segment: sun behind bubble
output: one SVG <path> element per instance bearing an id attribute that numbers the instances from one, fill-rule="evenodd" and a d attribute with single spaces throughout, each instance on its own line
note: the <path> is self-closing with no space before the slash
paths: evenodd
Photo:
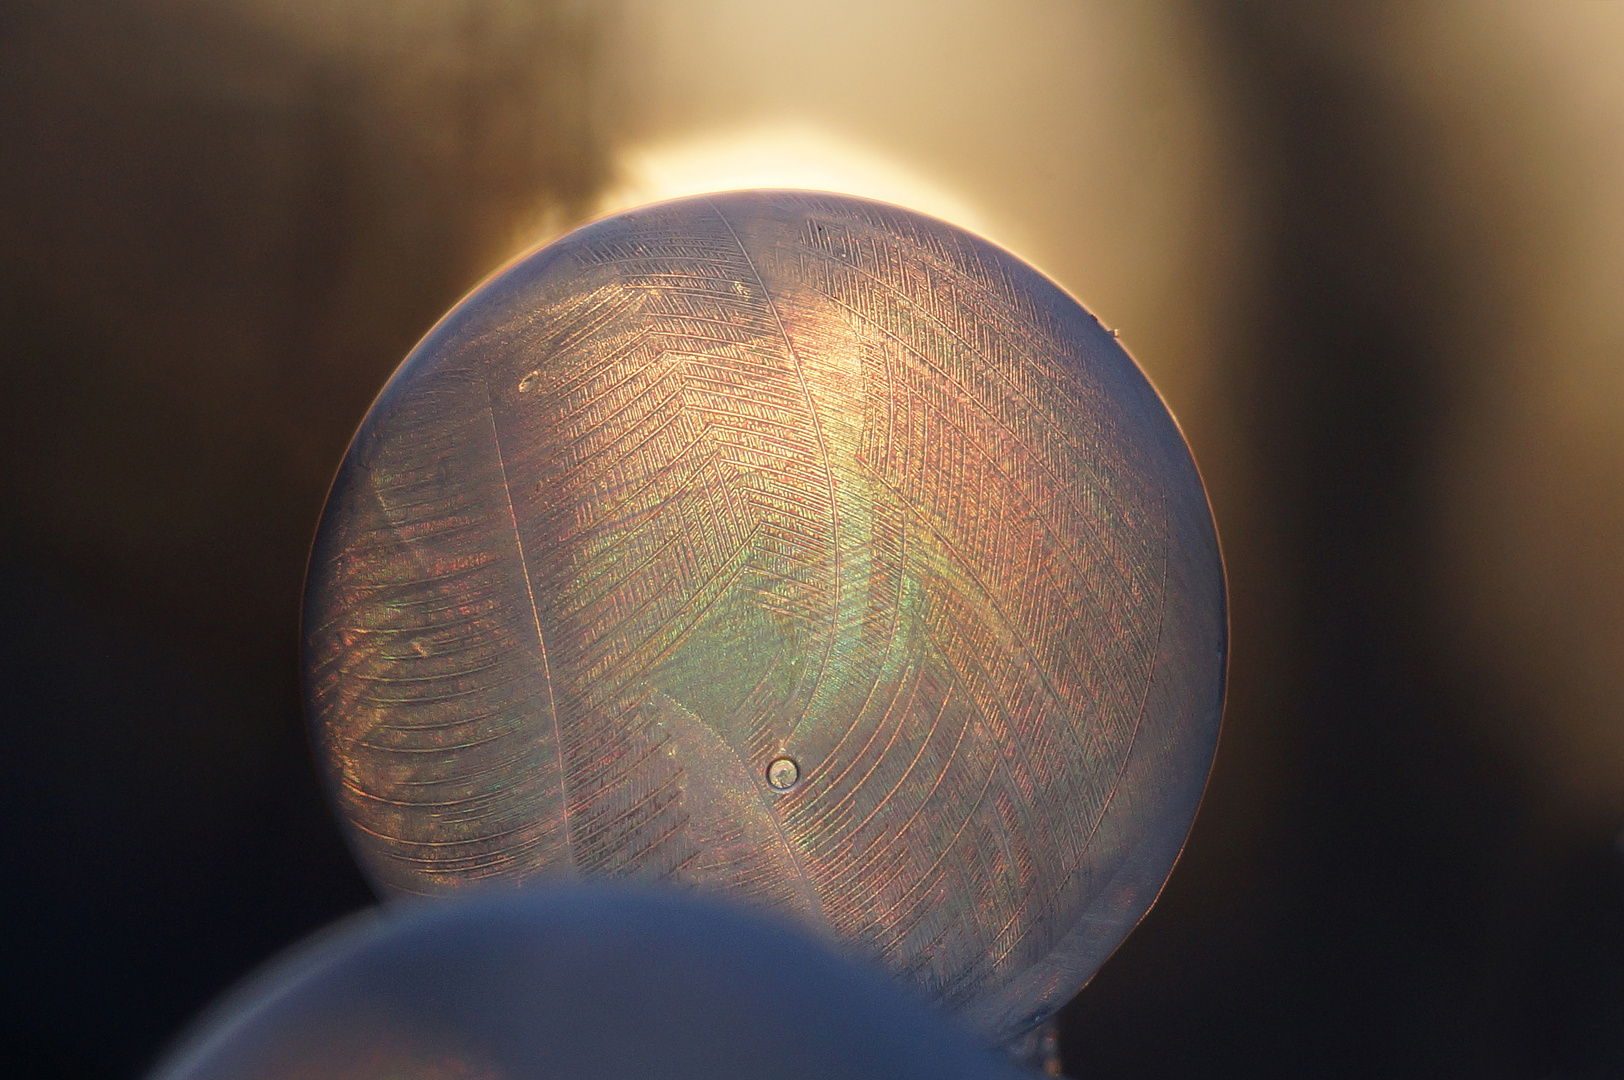
<path id="1" fill-rule="evenodd" d="M 813 125 L 780 124 L 720 130 L 628 147 L 615 157 L 615 179 L 596 200 L 595 215 L 604 216 L 654 202 L 685 196 L 743 189 L 795 189 L 835 192 L 900 205 L 936 217 L 994 240 L 987 216 L 962 195 L 885 154 Z"/>

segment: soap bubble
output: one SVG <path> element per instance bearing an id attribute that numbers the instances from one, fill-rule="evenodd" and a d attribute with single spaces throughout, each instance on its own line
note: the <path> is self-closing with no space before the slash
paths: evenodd
<path id="1" fill-rule="evenodd" d="M 353 847 L 387 894 L 443 894 L 476 884 L 616 876 L 678 883 L 776 910 L 875 960 L 998 1040 L 1033 1027 L 1073 995 L 1149 907 L 1180 850 L 1210 767 L 1222 705 L 1226 636 L 1222 566 L 1203 486 L 1173 418 L 1112 334 L 1033 267 L 966 231 L 903 209 L 846 196 L 801 192 L 738 192 L 666 202 L 601 220 L 517 261 L 467 297 L 410 355 L 372 407 L 337 476 L 313 552 L 305 609 L 306 698 L 316 744 Z"/>
<path id="2" fill-rule="evenodd" d="M 726 1077 L 1017 1080 L 1014 1064 L 884 981 L 789 928 L 693 898 L 578 887 L 475 894 L 451 902 L 394 904 L 343 923 L 293 951 L 218 1004 L 153 1075 L 152 1080 L 529 1080 L 551 1076 L 585 1080 L 656 1076 L 696 1080 Z"/>

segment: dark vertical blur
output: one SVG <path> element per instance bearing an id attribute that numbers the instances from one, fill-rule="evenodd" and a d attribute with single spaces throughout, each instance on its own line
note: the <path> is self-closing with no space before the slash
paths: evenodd
<path id="1" fill-rule="evenodd" d="M 1255 320 L 1225 363 L 1255 462 L 1249 476 L 1263 523 L 1231 545 L 1237 680 L 1208 802 L 1160 905 L 1067 1014 L 1067 1065 L 1081 1076 L 1345 1076 L 1610 1077 L 1624 1075 L 1624 865 L 1614 839 L 1624 814 L 1616 607 L 1621 461 L 1619 250 L 1598 261 L 1586 249 L 1596 233 L 1624 240 L 1614 224 L 1624 81 L 1599 69 L 1624 46 L 1624 24 L 1603 6 L 1506 5 L 1493 11 L 1453 3 L 1336 5 L 1221 0 L 1201 6 L 1257 228 Z M 1261 836 L 1239 838 L 1227 808 L 1248 783 L 1270 786 Z M 1579 380 L 1565 405 L 1551 407 L 1546 386 Z M 1275 624 L 1257 618 L 1267 591 L 1279 597 Z M 1222 926 L 1210 919 L 1215 895 L 1231 901 Z M 1269 687 L 1251 678 L 1267 658 Z"/>
<path id="2" fill-rule="evenodd" d="M 0 1054 L 15 1076 L 132 1077 L 217 990 L 296 937 L 369 899 L 321 805 L 298 714 L 294 625 L 306 546 L 333 465 L 381 381 L 432 321 L 497 262 L 598 207 L 625 150 L 683 134 L 788 119 L 859 140 L 964 196 L 1011 242 L 1117 326 L 1183 421 L 1210 483 L 1234 591 L 1232 696 L 1215 776 L 1190 844 L 1159 905 L 1064 1016 L 1063 1051 L 1075 1076 L 1381 1076 L 1600 1077 L 1624 1072 L 1624 707 L 1624 304 L 1624 77 L 1624 20 L 1612 5 L 1191 3 L 787 3 L 523 0 L 13 0 L 0 6 L 0 714 L 0 843 L 9 858 L 0 889 Z"/>
<path id="3" fill-rule="evenodd" d="M 308 541 L 332 470 L 356 422 L 390 370 L 443 310 L 550 217 L 576 215 L 603 179 L 589 93 L 597 30 L 592 12 L 559 4 L 337 4 L 24 0 L 0 6 L 0 620 L 5 754 L 0 758 L 1 958 L 0 1070 L 12 1076 L 132 1077 L 209 997 L 278 948 L 370 899 L 326 815 L 307 755 L 296 690 L 296 618 Z"/>

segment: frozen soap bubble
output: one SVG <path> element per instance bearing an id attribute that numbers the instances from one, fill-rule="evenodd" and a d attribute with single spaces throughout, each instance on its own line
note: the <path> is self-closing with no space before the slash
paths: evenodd
<path id="1" fill-rule="evenodd" d="M 414 350 L 371 408 L 338 473 L 311 558 L 304 626 L 307 707 L 330 789 L 368 874 L 387 893 L 441 894 L 479 883 L 614 875 L 683 883 L 794 917 L 883 965 L 998 1040 L 1032 1027 L 1073 995 L 1149 907 L 1180 850 L 1211 764 L 1222 705 L 1226 634 L 1223 570 L 1203 486 L 1175 422 L 1134 362 L 1090 314 L 1032 267 L 970 233 L 903 209 L 839 195 L 756 190 L 666 202 L 599 221 L 513 263 L 464 300 Z"/>
<path id="2" fill-rule="evenodd" d="M 690 898 L 576 888 L 475 895 L 451 902 L 392 905 L 317 936 L 228 996 L 154 1073 L 152 1080 L 612 1080 L 656 1076 L 685 1080 L 745 1077 L 875 1080 L 1019 1080 L 1014 1065 L 873 974 L 851 965 L 790 929 Z"/>

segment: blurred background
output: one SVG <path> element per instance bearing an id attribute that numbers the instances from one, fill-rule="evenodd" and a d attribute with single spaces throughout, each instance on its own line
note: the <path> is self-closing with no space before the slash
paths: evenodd
<path id="1" fill-rule="evenodd" d="M 1295 3 L 1285 0 L 93 0 L 0 2 L 0 794 L 0 1048 L 13 1076 L 135 1078 L 199 1008 L 261 960 L 369 899 L 318 792 L 299 712 L 296 626 L 304 559 L 331 473 L 373 395 L 414 342 L 462 294 L 513 254 L 605 211 L 688 191 L 759 185 L 830 187 L 902 202 L 975 228 L 1039 265 L 1117 330 L 1179 416 L 1206 476 L 1228 559 L 1233 615 L 1231 694 L 1214 777 L 1184 856 L 1153 913 L 1061 1017 L 1065 1067 L 1075 1077 L 1369 1076 L 1616 1077 L 1624 1071 L 1624 340 L 1624 4 L 1580 1 Z"/>

